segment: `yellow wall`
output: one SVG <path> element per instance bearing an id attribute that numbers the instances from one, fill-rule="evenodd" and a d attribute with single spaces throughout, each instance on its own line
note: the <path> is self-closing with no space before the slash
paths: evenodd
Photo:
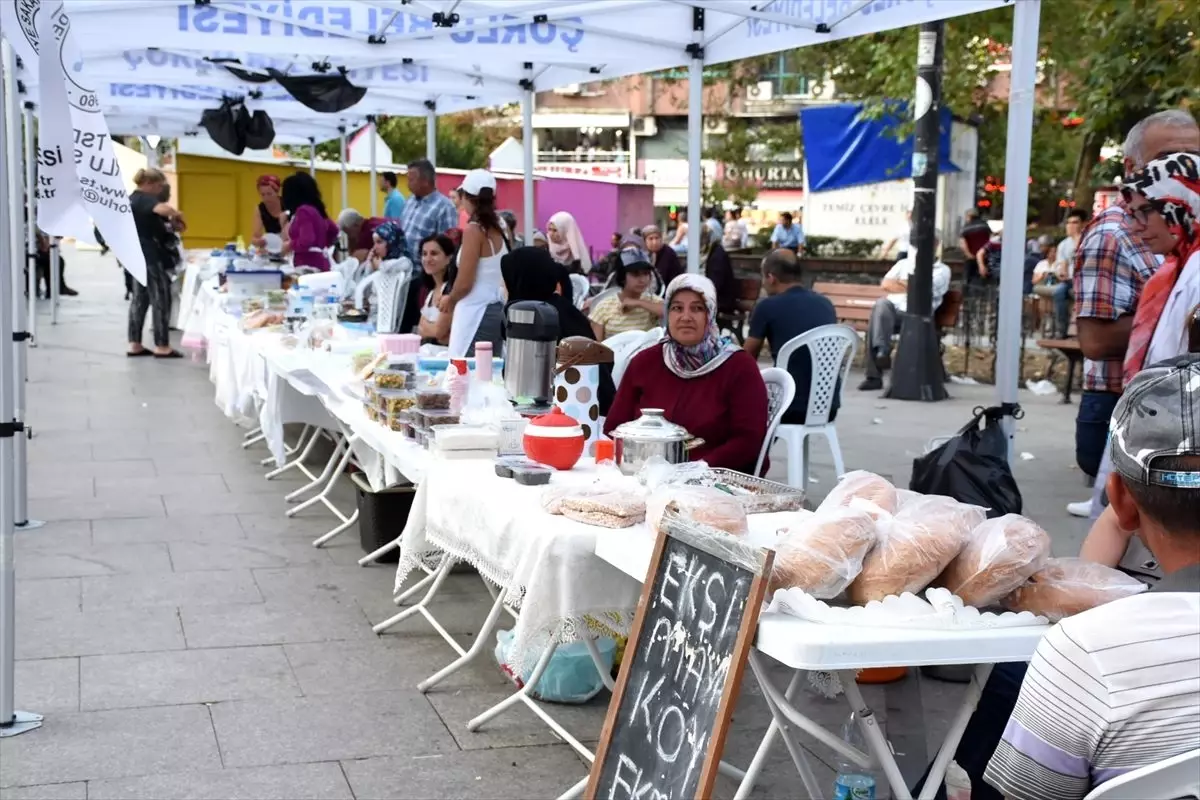
<path id="1" fill-rule="evenodd" d="M 237 160 L 179 154 L 176 163 L 177 185 L 175 195 L 180 210 L 185 216 L 189 226 L 182 240 L 186 248 L 218 248 L 235 241 L 240 234 L 249 243 L 259 200 L 255 182 L 261 174 L 274 174 L 282 179 L 296 171 L 307 171 L 307 166 L 245 162 Z M 335 220 L 341 209 L 340 169 L 318 167 L 316 177 L 330 217 Z M 348 205 L 367 216 L 370 210 L 370 175 L 366 172 L 349 172 L 347 177 Z M 382 209 L 383 198 L 380 194 L 377 204 Z M 401 191 L 407 188 L 401 180 Z"/>

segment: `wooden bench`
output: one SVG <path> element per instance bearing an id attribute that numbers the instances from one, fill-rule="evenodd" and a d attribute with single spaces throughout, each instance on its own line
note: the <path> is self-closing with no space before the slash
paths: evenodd
<path id="1" fill-rule="evenodd" d="M 1068 370 L 1061 400 L 1061 404 L 1069 404 L 1071 400 L 1071 393 L 1077 368 L 1084 359 L 1077 336 L 1076 324 L 1073 320 L 1068 327 L 1068 338 L 1062 339 L 1039 339 L 1037 343 L 1038 347 L 1048 350 L 1054 350 L 1061 354 L 1067 360 Z M 1055 362 L 1053 360 L 1047 368 L 1046 380 L 1051 380 Z"/>
<path id="2" fill-rule="evenodd" d="M 889 294 L 879 285 L 850 284 L 831 282 L 818 282 L 813 285 L 813 291 L 825 296 L 833 303 L 838 322 L 852 326 L 861 333 L 866 333 L 872 310 L 877 300 Z M 934 316 L 934 322 L 939 336 L 945 331 L 956 326 L 964 301 L 963 293 L 957 289 L 950 289 L 943 298 L 942 302 Z"/>

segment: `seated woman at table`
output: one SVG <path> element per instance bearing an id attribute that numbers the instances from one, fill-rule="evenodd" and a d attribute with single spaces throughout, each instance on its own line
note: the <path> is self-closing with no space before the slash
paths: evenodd
<path id="1" fill-rule="evenodd" d="M 520 301 L 536 301 L 548 303 L 557 311 L 560 328 L 560 339 L 579 337 L 594 340 L 592 328 L 587 318 L 573 303 L 570 296 L 570 283 L 565 266 L 555 261 L 548 250 L 530 246 L 516 249 L 502 258 L 501 268 L 507 294 L 507 304 Z M 597 394 L 600 415 L 606 415 L 613 401 L 615 389 L 612 379 L 612 364 L 602 364 L 600 368 L 600 379 Z M 568 291 L 561 291 L 565 282 Z"/>
<path id="2" fill-rule="evenodd" d="M 752 474 L 767 430 L 767 391 L 757 364 L 747 353 L 720 339 L 715 323 L 717 299 L 715 287 L 706 277 L 686 273 L 675 278 L 666 290 L 667 333 L 662 342 L 635 355 L 627 367 L 605 424 L 606 435 L 620 425 L 638 417 L 643 408 L 663 408 L 667 419 L 683 427 L 702 442 L 688 453 L 693 460 L 705 460 L 709 465 Z"/>
<path id="3" fill-rule="evenodd" d="M 289 222 L 285 230 L 285 242 L 283 252 L 292 254 L 293 266 L 297 268 L 308 267 L 322 272 L 330 270 L 330 263 L 324 249 L 334 246 L 339 232 L 336 223 L 329 219 L 317 184 L 314 178 L 307 173 L 296 173 L 282 181 L 281 192 L 282 204 L 289 216 Z"/>
<path id="4" fill-rule="evenodd" d="M 424 342 L 448 346 L 450 325 L 438 326 L 442 312 L 437 308 L 440 298 L 451 291 L 456 273 L 454 258 L 456 248 L 452 240 L 445 234 L 427 236 L 420 244 L 422 270 L 418 299 L 421 314 L 417 331 Z"/>
<path id="5" fill-rule="evenodd" d="M 618 250 L 613 279 L 621 291 L 602 300 L 590 309 L 591 326 L 597 340 L 601 341 L 617 334 L 629 331 L 648 331 L 660 325 L 663 311 L 663 300 L 649 291 L 653 273 L 648 254 L 639 248 Z"/>
<path id="6" fill-rule="evenodd" d="M 257 179 L 256 186 L 260 199 L 252 224 L 252 233 L 251 242 L 254 247 L 266 248 L 266 233 L 274 234 L 282 236 L 285 218 L 281 197 L 281 181 L 276 175 L 264 174 Z"/>

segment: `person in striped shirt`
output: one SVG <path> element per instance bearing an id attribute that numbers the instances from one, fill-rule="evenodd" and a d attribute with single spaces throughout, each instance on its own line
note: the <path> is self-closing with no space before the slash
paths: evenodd
<path id="1" fill-rule="evenodd" d="M 1137 530 L 1163 569 L 1164 577 L 1150 592 L 1122 599 L 1063 620 L 1046 634 L 1033 657 L 1001 741 L 987 766 L 984 779 L 1009 800 L 1077 800 L 1102 783 L 1136 769 L 1200 748 L 1200 513 L 1200 355 L 1190 354 L 1143 369 L 1127 386 L 1113 414 L 1109 453 L 1115 469 L 1108 482 L 1109 498 L 1123 528 Z"/>

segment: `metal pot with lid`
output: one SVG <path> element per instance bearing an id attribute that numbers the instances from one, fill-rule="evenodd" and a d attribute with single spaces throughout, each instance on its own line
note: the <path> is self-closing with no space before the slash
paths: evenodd
<path id="1" fill-rule="evenodd" d="M 614 429 L 611 436 L 614 442 L 614 459 L 621 472 L 628 475 L 636 474 L 651 457 L 660 456 L 669 463 L 676 464 L 688 461 L 688 451 L 703 441 L 692 437 L 685 428 L 671 422 L 665 418 L 663 409 L 645 408 L 639 418 L 625 423 Z"/>

